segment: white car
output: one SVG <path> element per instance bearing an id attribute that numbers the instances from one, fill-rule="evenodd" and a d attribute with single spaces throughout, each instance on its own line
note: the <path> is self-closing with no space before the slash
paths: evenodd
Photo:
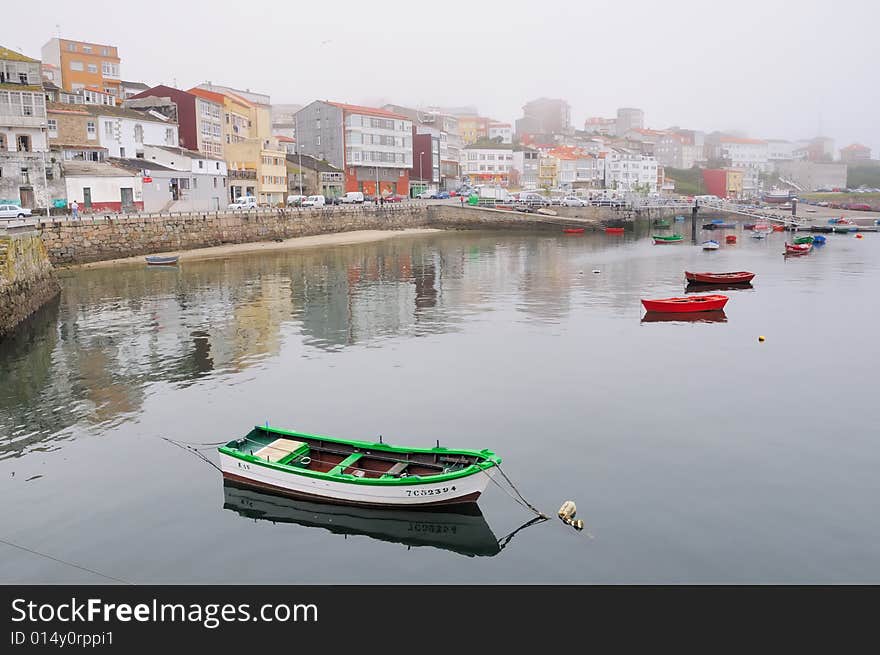
<path id="1" fill-rule="evenodd" d="M 324 207 L 326 203 L 326 198 L 322 195 L 313 195 L 308 197 L 308 199 L 302 202 L 302 207 Z"/>
<path id="2" fill-rule="evenodd" d="M 420 193 L 415 196 L 420 199 L 430 199 L 434 196 L 436 192 L 432 191 L 424 191 Z"/>
<path id="3" fill-rule="evenodd" d="M 30 217 L 32 213 L 30 209 L 19 207 L 21 206 L 10 204 L 0 204 L 0 218 L 9 219 Z"/>
<path id="4" fill-rule="evenodd" d="M 571 196 L 563 198 L 561 202 L 562 206 L 573 207 L 583 207 L 587 206 L 587 202 L 577 197 Z"/>
<path id="5" fill-rule="evenodd" d="M 238 198 L 235 202 L 229 204 L 228 209 L 236 210 L 239 209 L 257 209 L 258 206 L 256 198 L 249 196 L 243 196 Z"/>

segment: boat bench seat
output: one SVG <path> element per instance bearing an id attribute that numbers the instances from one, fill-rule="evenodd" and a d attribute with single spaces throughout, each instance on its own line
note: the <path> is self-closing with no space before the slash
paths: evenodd
<path id="1" fill-rule="evenodd" d="M 338 475 L 344 472 L 346 468 L 350 467 L 362 457 L 364 453 L 352 453 L 329 471 L 329 475 Z"/>
<path id="2" fill-rule="evenodd" d="M 409 462 L 397 462 L 387 471 L 380 477 L 385 478 L 391 478 L 395 477 L 401 473 L 409 464 Z"/>
<path id="3" fill-rule="evenodd" d="M 270 462 L 279 462 L 284 459 L 293 456 L 299 455 L 308 450 L 308 444 L 304 442 L 283 438 L 278 438 L 253 453 L 253 456 L 263 459 Z"/>

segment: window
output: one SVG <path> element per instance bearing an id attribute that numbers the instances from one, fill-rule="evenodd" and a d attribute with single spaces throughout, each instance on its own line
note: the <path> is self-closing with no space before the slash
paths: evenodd
<path id="1" fill-rule="evenodd" d="M 213 186 L 216 190 L 217 186 L 218 188 L 217 177 L 213 177 Z"/>
<path id="2" fill-rule="evenodd" d="M 70 52 L 76 52 L 76 45 L 73 43 L 68 43 L 67 48 Z"/>
<path id="3" fill-rule="evenodd" d="M 50 137 L 57 137 L 57 119 L 47 119 L 47 126 Z"/>
<path id="4" fill-rule="evenodd" d="M 31 141 L 30 136 L 26 135 L 16 135 L 16 150 L 23 152 L 31 152 Z"/>
<path id="5" fill-rule="evenodd" d="M 172 146 L 176 145 L 174 142 L 174 130 L 171 128 L 166 128 L 165 134 L 165 138 L 166 144 Z"/>
<path id="6" fill-rule="evenodd" d="M 97 72 L 97 65 L 95 64 L 87 64 L 87 72 L 89 73 L 96 74 Z"/>
<path id="7" fill-rule="evenodd" d="M 33 94 L 25 93 L 21 94 L 22 110 L 22 116 L 34 116 L 33 98 Z"/>
<path id="8" fill-rule="evenodd" d="M 119 69 L 118 65 L 111 62 L 102 62 L 102 73 L 104 77 L 119 78 Z"/>
<path id="9" fill-rule="evenodd" d="M 83 71 L 83 63 L 79 61 L 71 61 L 70 64 L 70 69 L 73 71 Z"/>
<path id="10" fill-rule="evenodd" d="M 198 162 L 199 167 L 201 170 L 204 166 L 204 164 L 203 160 L 200 159 Z"/>
<path id="11" fill-rule="evenodd" d="M 104 56 L 109 56 L 109 49 L 105 47 L 106 48 L 102 48 L 101 54 Z"/>
<path id="12" fill-rule="evenodd" d="M 215 166 L 216 170 L 220 171 L 220 164 L 219 162 L 215 162 Z"/>
<path id="13" fill-rule="evenodd" d="M 87 138 L 92 140 L 96 138 L 96 126 L 94 121 L 88 121 L 86 125 L 87 133 Z"/>
<path id="14" fill-rule="evenodd" d="M 316 146 L 320 146 L 321 144 L 321 138 L 318 134 L 318 136 L 316 136 L 315 143 Z"/>
<path id="15" fill-rule="evenodd" d="M 105 127 L 105 136 L 112 138 L 114 135 L 114 126 L 112 122 L 109 121 L 104 123 Z"/>
<path id="16" fill-rule="evenodd" d="M 29 173 L 28 168 L 24 167 L 20 168 L 20 173 L 22 184 L 29 184 L 30 182 L 29 177 Z"/>
<path id="17" fill-rule="evenodd" d="M 194 177 L 192 181 L 192 185 L 193 189 L 197 188 L 198 177 Z"/>
<path id="18" fill-rule="evenodd" d="M 144 132 L 142 124 L 136 124 L 134 127 L 134 138 L 136 143 L 143 143 L 143 138 Z"/>
<path id="19" fill-rule="evenodd" d="M 1 133 L 0 134 L 0 151 L 6 151 L 7 149 L 6 135 Z M 0 170 L 2 170 L 2 167 L 0 167 Z"/>
<path id="20" fill-rule="evenodd" d="M 90 46 L 84 45 L 83 48 L 82 47 L 84 53 L 86 53 L 91 54 L 92 50 L 92 49 Z"/>

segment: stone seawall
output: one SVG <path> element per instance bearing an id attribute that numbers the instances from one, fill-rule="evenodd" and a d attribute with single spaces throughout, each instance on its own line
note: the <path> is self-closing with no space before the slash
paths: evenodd
<path id="1" fill-rule="evenodd" d="M 558 230 L 560 225 L 582 225 L 590 229 L 598 228 L 601 221 L 632 220 L 633 213 L 609 208 L 554 208 L 558 215 L 551 216 L 445 204 L 404 203 L 376 208 L 371 206 L 326 208 L 317 210 L 278 210 L 188 213 L 165 215 L 120 215 L 76 221 L 64 220 L 39 222 L 40 235 L 53 265 L 72 265 L 159 253 L 179 251 L 231 244 L 240 244 L 360 230 L 395 230 L 408 228 L 431 227 L 442 229 L 543 229 Z M 672 210 L 654 210 L 639 215 L 645 218 L 676 213 Z"/>
<path id="2" fill-rule="evenodd" d="M 60 286 L 55 276 L 44 245 L 38 232 L 32 229 L 19 229 L 0 234 L 0 339 L 11 333 L 17 325 L 31 315 L 60 292 Z"/>

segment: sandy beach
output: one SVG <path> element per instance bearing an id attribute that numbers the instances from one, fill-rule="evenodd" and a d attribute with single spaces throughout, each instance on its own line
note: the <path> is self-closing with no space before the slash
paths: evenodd
<path id="1" fill-rule="evenodd" d="M 179 255 L 179 262 L 223 258 L 248 253 L 291 250 L 307 248 L 356 244 L 376 241 L 404 236 L 412 236 L 443 231 L 429 228 L 415 228 L 399 230 L 365 230 L 297 237 L 281 241 L 258 242 L 217 246 L 191 250 L 150 253 L 156 256 L 164 256 Z M 71 268 L 91 268 L 130 264 L 144 264 L 144 254 L 130 257 L 76 265 Z"/>

